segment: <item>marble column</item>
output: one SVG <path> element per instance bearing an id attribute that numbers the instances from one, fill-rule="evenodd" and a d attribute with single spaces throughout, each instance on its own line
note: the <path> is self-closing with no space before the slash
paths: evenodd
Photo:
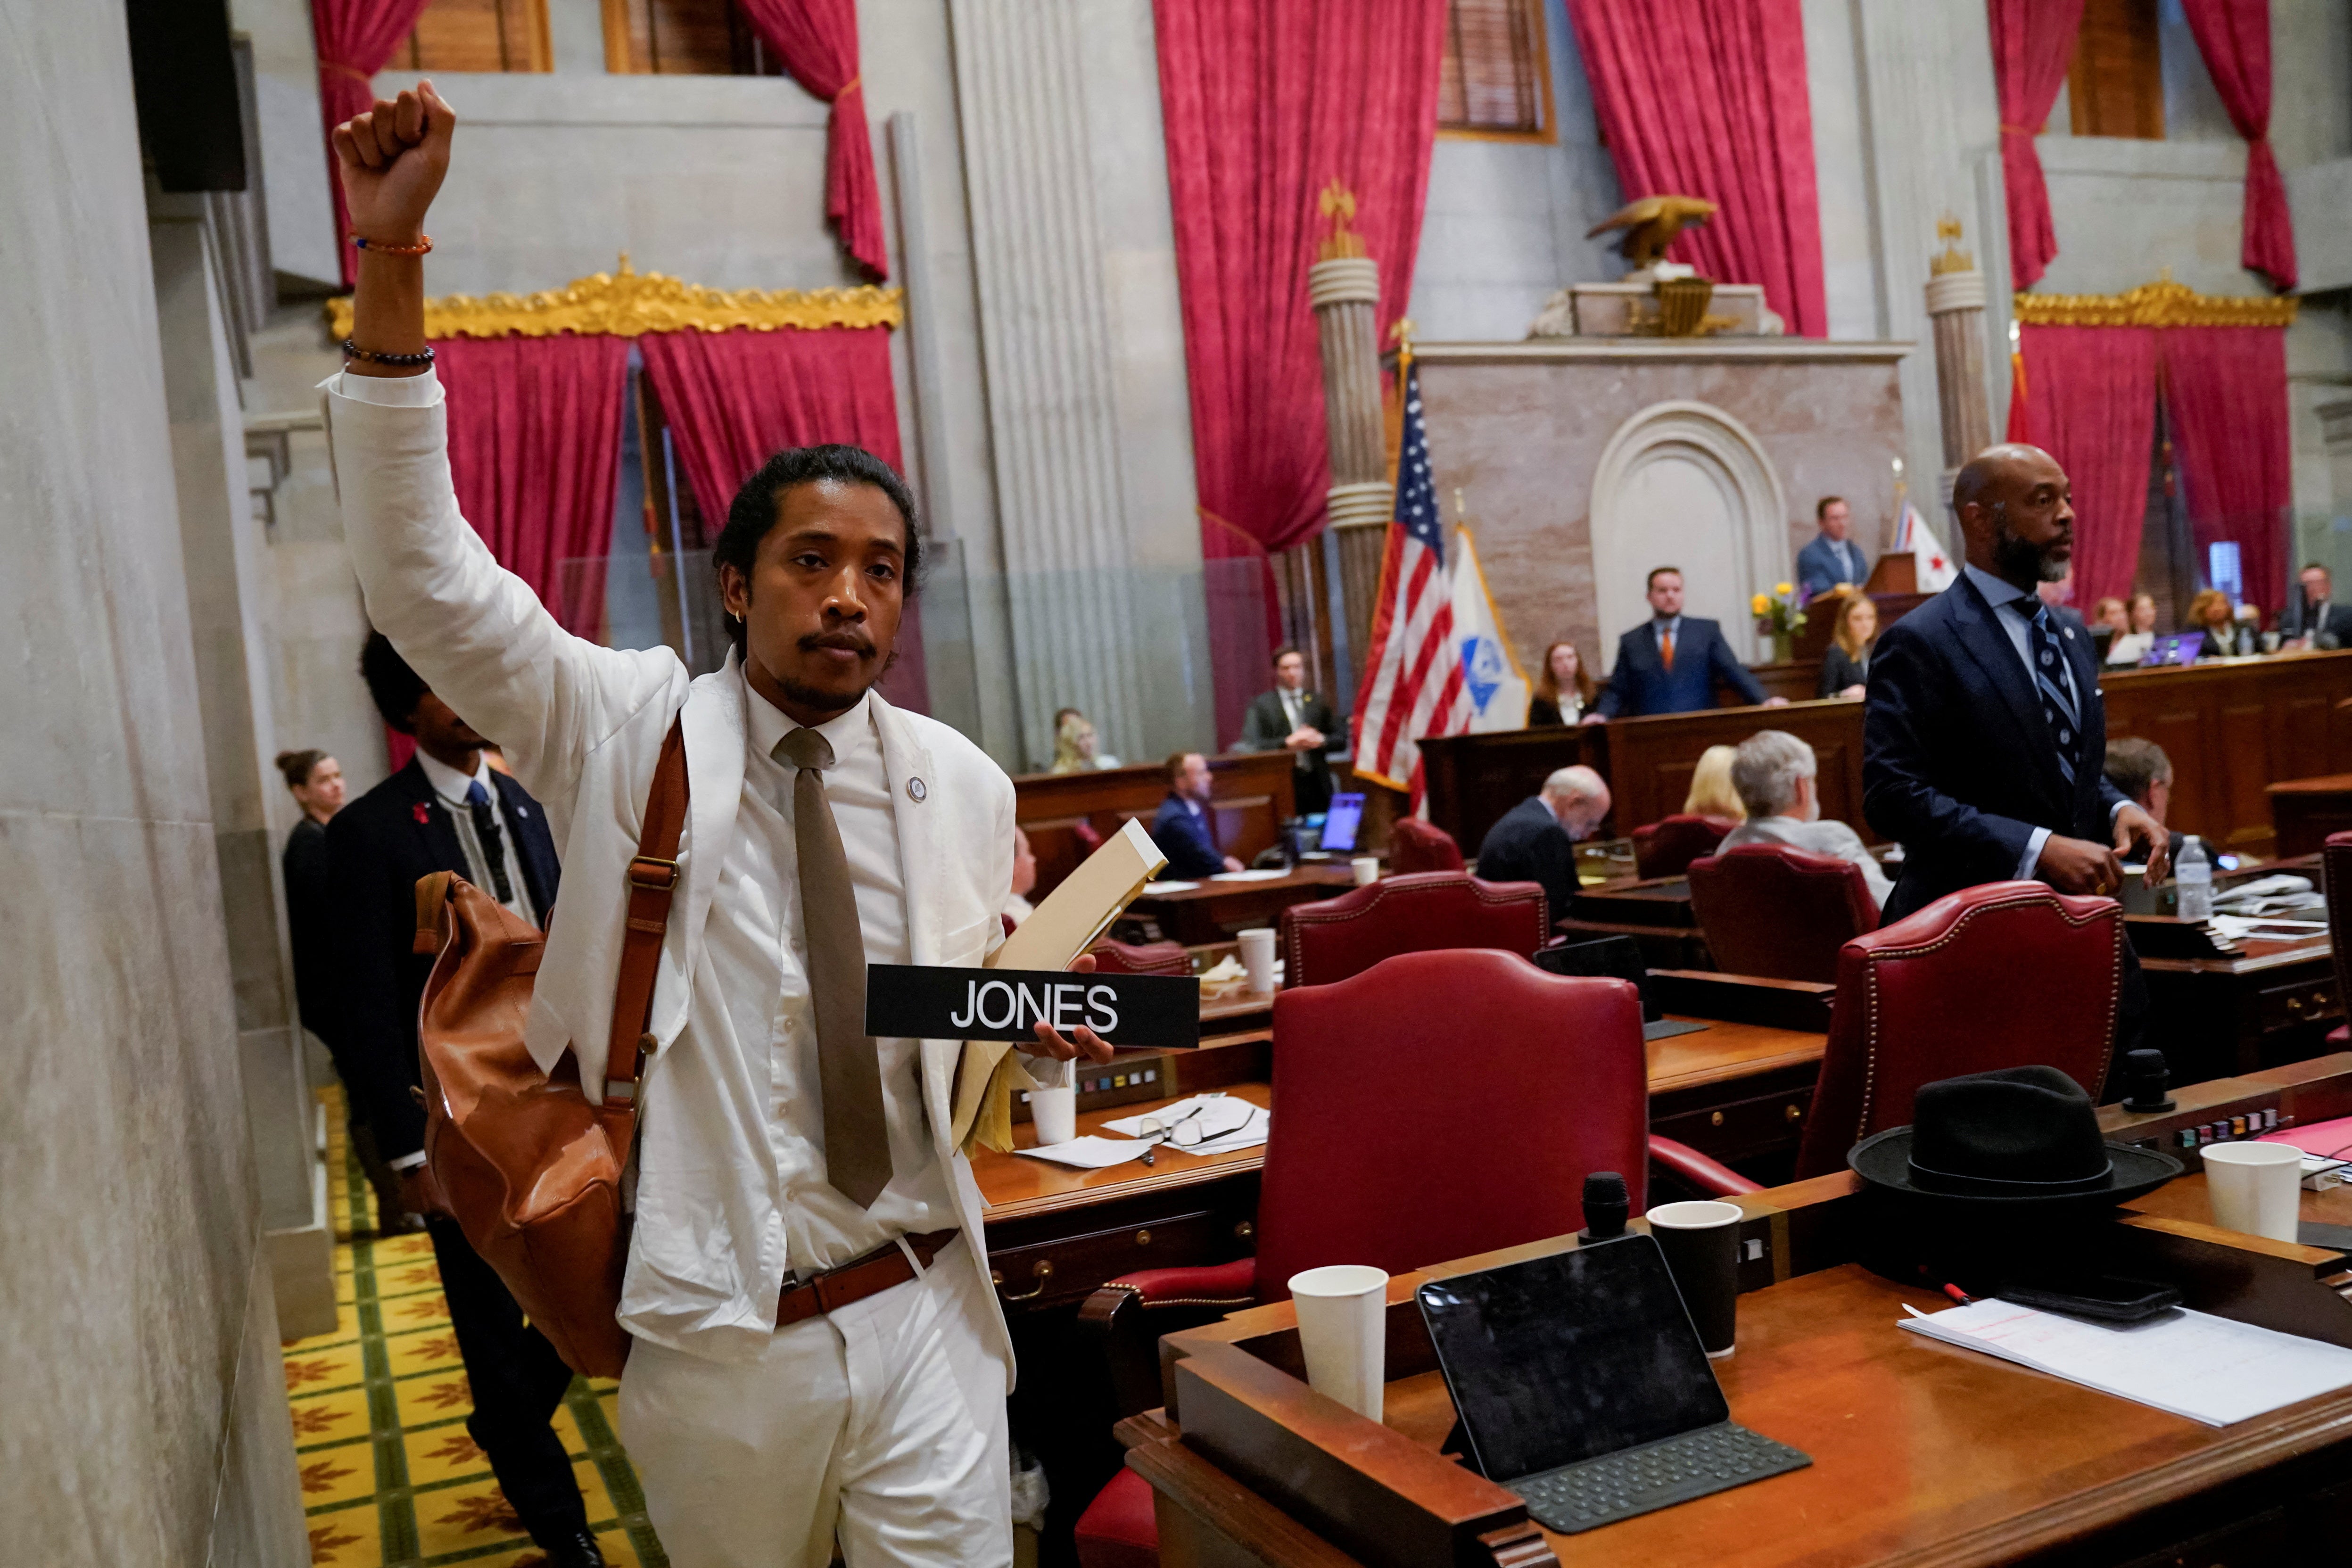
<path id="1" fill-rule="evenodd" d="M 0 879 L 16 893 L 0 916 L 0 994 L 7 999 L 8 1122 L 0 1149 L 0 1254 L 8 1260 L 8 1329 L 0 1338 L 0 1382 L 15 1432 L 0 1484 L 11 1561 L 47 1563 L 213 1563 L 290 1568 L 310 1560 L 239 1065 L 239 1040 L 173 468 L 123 7 L 0 0 L 0 204 L 15 233 L 0 301 L 0 484 L 12 521 L 0 617 L 10 628 L 9 745 L 0 751 Z"/>
<path id="2" fill-rule="evenodd" d="M 980 310 L 1003 564 L 1011 617 L 1022 736 L 1030 757 L 1051 755 L 1051 715 L 1063 705 L 1082 709 L 1096 725 L 1105 752 L 1135 757 L 1145 733 L 1129 521 L 1115 401 L 1115 376 L 1084 89 L 1087 68 L 1074 8 L 1020 0 L 951 0 L 955 68 Z"/>
<path id="3" fill-rule="evenodd" d="M 1926 310 L 1932 324 L 1944 458 L 1941 490 L 1948 496 L 1957 469 L 1990 443 L 1990 413 L 1985 387 L 1984 316 L 1988 292 L 1984 272 L 1964 263 L 1968 258 L 1953 249 L 1939 259 L 1925 290 Z M 1944 261 L 1956 258 L 1956 265 L 1946 268 Z"/>

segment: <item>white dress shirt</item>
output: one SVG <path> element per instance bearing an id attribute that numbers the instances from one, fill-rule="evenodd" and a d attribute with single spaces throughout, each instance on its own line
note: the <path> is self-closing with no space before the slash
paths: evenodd
<path id="1" fill-rule="evenodd" d="M 2036 611 L 2043 607 L 2038 595 L 2018 587 L 1969 563 L 1962 570 L 1994 610 L 1995 617 L 2015 652 L 2038 702 L 2038 681 L 2031 648 L 2031 624 Z M 2042 848 L 2053 833 L 2048 827 L 2034 827 L 2020 861 L 2017 879 L 2033 879 Z M 2079 712 L 2084 708 L 2070 660 L 2061 660 L 2061 674 Z M 2074 629 L 2053 617 L 2052 625 L 2062 639 L 2072 641 Z M 2103 767 L 2104 759 L 2084 758 L 2079 766 Z M 2123 802 L 2110 808 L 2110 823 Z"/>
<path id="2" fill-rule="evenodd" d="M 798 883 L 793 797 L 797 769 L 772 753 L 796 724 L 744 682 L 748 731 L 741 805 L 719 872 L 705 940 L 733 1047 L 771 1089 L 767 1137 L 782 1180 L 786 1266 L 800 1274 L 835 1267 L 904 1235 L 952 1227 L 957 1222 L 947 1184 L 933 1156 L 918 1082 L 917 1042 L 907 1037 L 877 1040 L 894 1176 L 871 1208 L 861 1210 L 826 1181 L 817 1037 Z M 866 700 L 818 728 L 836 759 L 823 777 L 851 875 L 868 963 L 899 964 L 910 962 L 905 889 L 890 785 Z"/>
<path id="3" fill-rule="evenodd" d="M 515 826 L 494 780 L 486 756 L 480 757 L 471 777 L 436 760 L 421 749 L 415 753 L 426 779 L 450 816 L 467 862 L 467 879 L 495 899 L 497 884 L 474 822 L 467 789 L 478 782 L 487 795 L 500 829 L 500 856 L 512 898 L 503 901 L 505 908 L 536 927 L 542 923 L 543 912 L 534 909 L 521 868 L 521 860 L 515 844 Z"/>

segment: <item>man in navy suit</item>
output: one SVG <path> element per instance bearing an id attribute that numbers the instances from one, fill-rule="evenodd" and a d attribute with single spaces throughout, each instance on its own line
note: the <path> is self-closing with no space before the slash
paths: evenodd
<path id="1" fill-rule="evenodd" d="M 1796 561 L 1800 590 L 1806 600 L 1819 597 L 1842 583 L 1859 588 L 1865 583 L 1871 569 L 1870 559 L 1850 537 L 1850 509 L 1843 498 L 1830 496 L 1820 499 L 1816 510 L 1819 535 L 1801 549 Z"/>
<path id="2" fill-rule="evenodd" d="M 1152 838 L 1168 858 L 1167 876 L 1178 879 L 1195 879 L 1244 868 L 1238 859 L 1222 853 L 1214 843 L 1208 816 L 1212 776 L 1204 755 L 1197 752 L 1172 753 L 1166 764 L 1171 792 L 1158 809 L 1151 829 Z"/>
<path id="3" fill-rule="evenodd" d="M 1678 567 L 1661 566 L 1649 573 L 1646 590 L 1654 618 L 1647 624 L 1622 636 L 1611 679 L 1584 721 L 1702 710 L 1713 707 L 1718 681 L 1751 705 L 1786 706 L 1785 698 L 1767 697 L 1758 681 L 1732 653 L 1716 621 L 1683 616 L 1684 584 Z"/>
<path id="4" fill-rule="evenodd" d="M 2151 885 L 2169 869 L 2164 828 L 2104 776 L 2105 714 L 2089 637 L 2053 618 L 2035 591 L 2040 583 L 2063 580 L 2071 558 L 2074 518 L 2066 474 L 2045 451 L 2007 444 L 1990 448 L 1959 470 L 1953 495 L 1967 552 L 1960 579 L 1882 634 L 1873 661 L 1864 719 L 1864 815 L 1878 833 L 1903 843 L 1906 856 L 1884 915 L 1888 924 L 1957 889 L 2000 879 L 2040 879 L 2065 893 L 2113 894 L 2122 887 L 2119 851 L 2145 847 Z M 2133 965 L 2126 990 L 2143 994 Z"/>
<path id="5" fill-rule="evenodd" d="M 598 1568 L 603 1563 L 562 1440 L 550 1424 L 572 1375 L 446 1212 L 425 1161 L 417 1031 L 419 1001 L 434 958 L 413 952 L 415 882 L 434 871 L 455 871 L 532 925 L 545 927 L 557 895 L 559 867 L 551 832 L 537 801 L 483 757 L 488 742 L 437 699 L 382 634 L 373 634 L 362 656 L 362 673 L 387 725 L 416 738 L 417 751 L 405 766 L 331 818 L 327 829 L 328 890 L 343 1064 L 357 1081 L 346 1082 L 386 1163 L 399 1175 L 403 1203 L 425 1217 L 474 1404 L 467 1432 L 484 1453 L 522 1525 L 557 1568 Z"/>

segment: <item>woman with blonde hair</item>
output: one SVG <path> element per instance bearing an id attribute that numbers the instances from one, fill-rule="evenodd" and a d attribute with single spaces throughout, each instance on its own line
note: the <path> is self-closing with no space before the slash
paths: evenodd
<path id="1" fill-rule="evenodd" d="M 1735 747 L 1718 744 L 1706 749 L 1694 770 L 1690 790 L 1682 810 L 1685 813 L 1735 822 L 1744 821 L 1748 814 L 1732 784 L 1732 765 L 1737 754 Z"/>
<path id="2" fill-rule="evenodd" d="M 2234 650 L 2234 617 L 2228 594 L 2220 588 L 2208 588 L 2200 592 L 2192 600 L 2188 617 L 2189 627 L 2204 632 L 2204 638 L 2198 658 L 2229 657 Z"/>
<path id="3" fill-rule="evenodd" d="M 1596 699 L 1597 687 L 1572 642 L 1560 640 L 1547 647 L 1534 697 L 1529 701 L 1528 728 L 1545 725 L 1575 725 Z"/>
<path id="4" fill-rule="evenodd" d="M 1098 754 L 1096 729 L 1078 710 L 1063 708 L 1057 714 L 1054 757 L 1048 771 L 1055 774 L 1119 766 L 1118 758 Z"/>
<path id="5" fill-rule="evenodd" d="M 1878 616 L 1874 603 L 1867 595 L 1856 592 L 1845 595 L 1835 608 L 1832 645 L 1826 649 L 1817 688 L 1817 697 L 1858 700 L 1865 696 L 1867 673 L 1878 628 Z"/>

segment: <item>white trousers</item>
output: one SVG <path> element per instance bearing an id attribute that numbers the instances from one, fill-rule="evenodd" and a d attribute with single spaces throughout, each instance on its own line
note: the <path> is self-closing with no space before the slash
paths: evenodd
<path id="1" fill-rule="evenodd" d="M 991 1310 L 959 1239 L 937 1256 L 923 1277 L 777 1332 L 755 1364 L 722 1364 L 637 1341 L 618 1393 L 620 1433 L 643 1485 L 648 1514 L 675 1568 L 826 1568 L 836 1535 L 850 1568 L 900 1564 L 1002 1568 L 1013 1562 L 1003 1356 L 986 1331 Z"/>

